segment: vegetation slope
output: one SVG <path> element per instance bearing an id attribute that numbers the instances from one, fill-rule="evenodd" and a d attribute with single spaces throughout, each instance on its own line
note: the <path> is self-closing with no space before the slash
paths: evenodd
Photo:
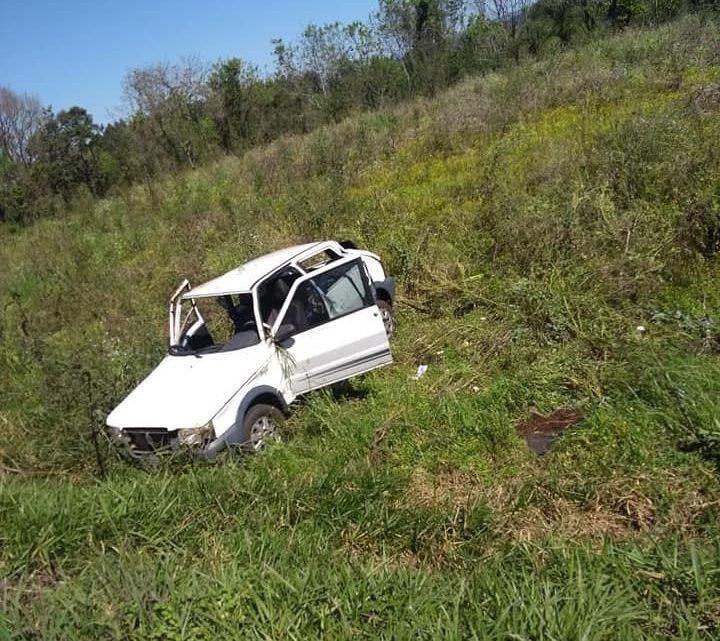
<path id="1" fill-rule="evenodd" d="M 19 639 L 416 638 L 541 639 L 714 639 L 720 635 L 720 543 L 718 526 L 720 442 L 720 261 L 720 23 L 689 17 L 655 30 L 630 31 L 536 63 L 469 80 L 436 98 L 368 114 L 124 193 L 61 219 L 44 219 L 23 230 L 0 229 L 0 421 L 3 439 L 0 455 L 0 635 Z M 103 416 L 164 355 L 167 296 L 184 274 L 199 282 L 276 246 L 328 237 L 351 238 L 381 254 L 399 283 L 395 365 L 329 391 L 311 394 L 289 419 L 289 441 L 253 458 L 226 458 L 213 465 L 178 460 L 148 473 L 123 464 L 99 434 L 98 449 L 107 469 L 101 479 L 92 436 Z M 532 412 L 548 413 L 560 407 L 574 407 L 586 418 L 540 459 L 530 452 L 515 427 Z M 418 364 L 430 365 L 424 378 L 412 378 Z"/>

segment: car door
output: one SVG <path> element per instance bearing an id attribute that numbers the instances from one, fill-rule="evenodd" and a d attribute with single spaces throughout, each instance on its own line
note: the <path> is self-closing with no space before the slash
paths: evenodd
<path id="1" fill-rule="evenodd" d="M 388 340 L 380 313 L 376 305 L 367 272 L 362 259 L 349 259 L 337 261 L 296 280 L 273 328 L 276 335 L 289 335 L 282 343 L 287 361 L 291 389 L 297 394 L 321 387 L 392 362 Z"/>

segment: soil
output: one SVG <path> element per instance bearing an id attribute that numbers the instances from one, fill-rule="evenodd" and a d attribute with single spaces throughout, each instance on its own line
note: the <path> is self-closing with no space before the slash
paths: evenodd
<path id="1" fill-rule="evenodd" d="M 533 408 L 530 412 L 529 417 L 517 425 L 517 432 L 524 437 L 531 451 L 540 456 L 544 455 L 550 448 L 556 438 L 568 429 L 582 422 L 584 417 L 578 410 L 571 408 L 558 408 L 546 417 Z"/>

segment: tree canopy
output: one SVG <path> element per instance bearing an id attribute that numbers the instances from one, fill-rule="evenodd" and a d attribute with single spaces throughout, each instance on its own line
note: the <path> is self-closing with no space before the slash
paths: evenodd
<path id="1" fill-rule="evenodd" d="M 23 222 L 62 211 L 75 196 L 87 194 L 98 198 L 129 184 L 144 182 L 154 175 L 195 167 L 225 153 L 238 154 L 289 133 L 302 133 L 360 110 L 375 109 L 418 95 L 431 95 L 468 74 L 482 73 L 552 51 L 634 24 L 660 23 L 682 12 L 717 9 L 712 0 L 456 0 L 379 0 L 377 8 L 365 23 L 308 25 L 295 41 L 273 40 L 274 70 L 265 75 L 250 63 L 233 56 L 209 64 L 193 59 L 157 64 L 129 70 L 123 84 L 126 108 L 124 117 L 101 128 L 80 105 L 54 114 L 37 99 L 0 86 L 0 220 Z"/>

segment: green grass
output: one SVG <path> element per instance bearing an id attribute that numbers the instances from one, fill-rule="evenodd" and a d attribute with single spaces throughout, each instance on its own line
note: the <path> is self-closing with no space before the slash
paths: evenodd
<path id="1" fill-rule="evenodd" d="M 77 202 L 74 214 L 21 229 L 0 228 L 0 428 L 0 639 L 408 638 L 547 639 L 716 639 L 720 633 L 720 332 L 720 106 L 697 102 L 698 91 L 720 80 L 719 24 L 690 17 L 660 29 L 626 33 L 541 62 L 466 82 L 439 97 L 369 114 L 145 186 L 103 202 Z M 323 237 L 352 238 L 379 253 L 400 284 L 393 366 L 303 399 L 288 422 L 289 441 L 256 458 L 224 458 L 212 465 L 178 459 L 146 472 L 127 465 L 100 439 L 108 477 L 100 480 L 91 433 L 101 418 L 164 354 L 167 296 L 185 274 L 197 283 L 272 248 Z M 541 459 L 532 455 L 514 429 L 534 409 L 544 413 L 573 406 L 586 418 Z M 412 376 L 423 362 L 430 368 L 420 381 Z"/>

